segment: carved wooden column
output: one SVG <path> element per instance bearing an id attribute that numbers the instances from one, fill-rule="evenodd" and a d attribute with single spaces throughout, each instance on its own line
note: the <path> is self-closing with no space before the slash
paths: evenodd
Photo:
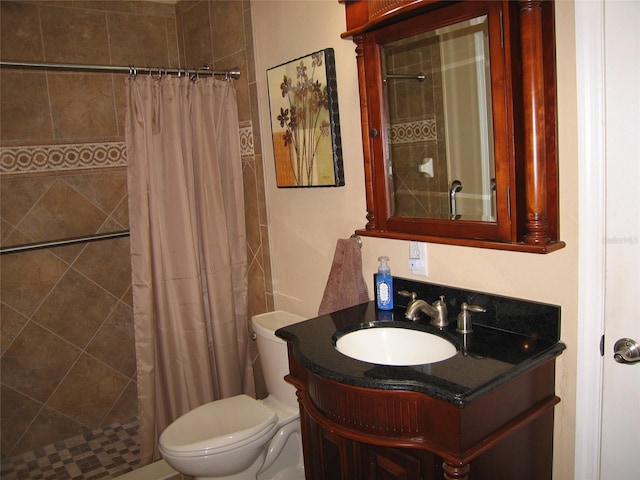
<path id="1" fill-rule="evenodd" d="M 469 464 L 464 464 L 464 463 L 457 465 L 445 462 L 443 463 L 444 477 L 445 480 L 466 480 L 469 478 L 470 466 Z"/>
<path id="2" fill-rule="evenodd" d="M 373 183 L 374 179 L 371 146 L 371 136 L 369 119 L 365 113 L 369 111 L 367 103 L 367 86 L 365 70 L 365 62 L 363 40 L 363 34 L 353 36 L 356 47 L 356 55 L 358 75 L 360 104 L 362 135 L 362 140 L 364 156 L 365 189 L 366 197 L 367 219 L 366 230 L 373 230 L 377 229 L 377 225 L 374 206 L 375 202 Z"/>
<path id="3" fill-rule="evenodd" d="M 522 69 L 522 88 L 524 119 L 524 151 L 526 212 L 524 242 L 528 244 L 550 244 L 547 192 L 547 172 L 545 142 L 546 119 L 545 108 L 545 90 L 543 56 L 542 21 L 542 0 L 520 0 L 520 13 Z"/>

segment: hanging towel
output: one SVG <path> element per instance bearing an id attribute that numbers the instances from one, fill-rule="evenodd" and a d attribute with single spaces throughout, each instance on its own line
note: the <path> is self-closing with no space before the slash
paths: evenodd
<path id="1" fill-rule="evenodd" d="M 368 289 L 362 274 L 362 261 L 360 247 L 355 239 L 338 239 L 332 265 L 318 313 L 320 315 L 330 313 L 369 301 Z"/>

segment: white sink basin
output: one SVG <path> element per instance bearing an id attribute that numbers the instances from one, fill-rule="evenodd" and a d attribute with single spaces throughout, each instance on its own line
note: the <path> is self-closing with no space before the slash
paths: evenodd
<path id="1" fill-rule="evenodd" d="M 403 328 L 391 327 L 380 327 L 360 329 L 346 334 L 336 340 L 336 348 L 340 353 L 355 359 L 375 364 L 401 366 L 420 365 L 438 362 L 454 356 L 457 352 L 456 347 L 448 341 L 436 335 L 421 331 Z"/>

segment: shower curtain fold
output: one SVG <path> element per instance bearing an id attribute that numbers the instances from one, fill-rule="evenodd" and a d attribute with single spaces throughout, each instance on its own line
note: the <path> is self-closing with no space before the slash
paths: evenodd
<path id="1" fill-rule="evenodd" d="M 254 394 L 249 348 L 247 300 L 247 266 L 242 171 L 235 91 L 230 82 L 204 77 L 194 82 L 185 77 L 139 77 L 126 80 L 127 94 L 126 136 L 128 163 L 130 234 L 140 427 L 141 460 L 143 465 L 159 458 L 157 440 L 163 429 L 177 417 L 202 404 L 241 393 Z"/>

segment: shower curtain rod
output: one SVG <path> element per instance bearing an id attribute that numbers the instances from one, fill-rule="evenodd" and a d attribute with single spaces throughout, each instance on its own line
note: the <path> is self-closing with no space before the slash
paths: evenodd
<path id="1" fill-rule="evenodd" d="M 77 237 L 65 239 L 40 242 L 2 248 L 0 250 L 1 255 L 28 251 L 47 248 L 70 245 L 117 238 L 125 237 L 130 235 L 129 230 L 124 230 L 107 233 L 91 235 L 82 237 Z"/>
<path id="2" fill-rule="evenodd" d="M 212 70 L 207 66 L 192 70 L 185 68 L 181 69 L 177 68 L 151 67 L 137 67 L 133 65 L 127 66 L 92 65 L 76 64 L 54 63 L 24 62 L 0 61 L 0 67 L 54 70 L 77 71 L 123 73 L 135 76 L 138 74 L 157 74 L 162 75 L 167 74 L 188 75 L 192 78 L 202 75 L 207 76 L 219 75 L 228 78 L 239 79 L 241 70 L 237 67 L 227 70 Z"/>

